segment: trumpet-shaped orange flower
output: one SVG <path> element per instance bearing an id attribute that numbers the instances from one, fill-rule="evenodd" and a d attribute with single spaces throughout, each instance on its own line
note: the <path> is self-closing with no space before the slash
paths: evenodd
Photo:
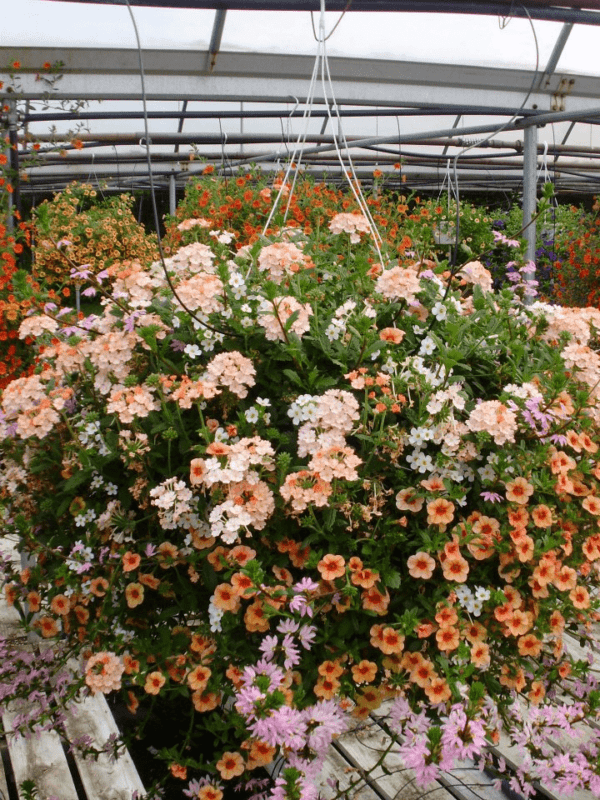
<path id="1" fill-rule="evenodd" d="M 345 575 L 345 559 L 340 555 L 328 554 L 322 558 L 317 565 L 317 567 L 323 579 L 330 581 Z"/>
<path id="2" fill-rule="evenodd" d="M 421 551 L 409 557 L 407 564 L 411 577 L 416 578 L 427 579 L 431 578 L 436 565 L 435 561 L 428 553 Z"/>

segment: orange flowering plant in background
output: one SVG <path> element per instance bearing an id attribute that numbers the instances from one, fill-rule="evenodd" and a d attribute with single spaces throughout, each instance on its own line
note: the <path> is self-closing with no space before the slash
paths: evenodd
<path id="1" fill-rule="evenodd" d="M 424 786 L 455 762 L 470 757 L 502 773 L 487 749 L 503 733 L 520 746 L 527 760 L 516 780 L 523 792 L 537 780 L 600 794 L 596 734 L 572 738 L 573 750 L 554 758 L 545 747 L 559 729 L 576 730 L 598 714 L 598 695 L 585 648 L 596 620 L 600 530 L 600 357 L 593 347 L 598 313 L 523 302 L 535 293 L 531 264 L 513 266 L 512 288 L 494 292 L 490 273 L 477 259 L 454 267 L 431 251 L 426 260 L 400 243 L 407 235 L 398 217 L 396 235 L 384 234 L 339 191 L 307 185 L 287 220 L 283 217 L 263 235 L 255 211 L 237 207 L 230 180 L 226 186 L 210 183 L 202 217 L 179 212 L 166 257 L 77 264 L 68 275 L 99 302 L 92 315 L 55 307 L 38 296 L 39 311 L 22 320 L 18 336 L 35 341 L 35 370 L 3 389 L 0 420 L 3 525 L 31 560 L 25 571 L 4 564 L 7 598 L 21 610 L 24 626 L 82 658 L 72 683 L 93 692 L 121 692 L 129 710 L 157 708 L 176 722 L 159 754 L 168 776 L 190 797 L 221 797 L 227 787 L 252 781 L 279 754 L 286 765 L 264 790 L 276 800 L 316 797 L 324 755 L 332 739 L 372 713 L 385 714 L 401 760 Z M 277 187 L 258 182 L 235 189 L 252 193 L 252 205 Z M 536 720 L 536 737 L 528 737 L 523 705 Z M 556 699 L 558 685 L 574 702 Z M 309 209 L 321 197 L 327 211 Z M 568 648 L 573 635 L 584 650 Z"/>

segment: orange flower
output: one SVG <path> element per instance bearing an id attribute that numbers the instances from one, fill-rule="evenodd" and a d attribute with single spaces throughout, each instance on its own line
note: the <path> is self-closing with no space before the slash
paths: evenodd
<path id="1" fill-rule="evenodd" d="M 238 597 L 249 598 L 256 594 L 256 590 L 253 589 L 254 585 L 252 579 L 248 576 L 241 573 L 236 573 L 232 575 L 231 580 L 232 588 Z"/>
<path id="2" fill-rule="evenodd" d="M 469 623 L 464 630 L 464 635 L 467 640 L 473 644 L 485 640 L 487 637 L 487 632 L 485 628 L 481 623 L 475 621 Z"/>
<path id="3" fill-rule="evenodd" d="M 555 635 L 560 634 L 564 630 L 565 624 L 565 619 L 562 614 L 558 611 L 553 611 L 550 617 L 550 627 L 552 631 Z"/>
<path id="4" fill-rule="evenodd" d="M 51 604 L 51 609 L 55 614 L 62 615 L 67 615 L 70 610 L 70 601 L 66 596 L 62 594 L 58 594 L 52 599 Z"/>
<path id="5" fill-rule="evenodd" d="M 209 668 L 200 665 L 194 668 L 187 676 L 187 680 L 189 685 L 192 690 L 203 691 L 206 687 L 209 679 L 212 673 Z"/>
<path id="6" fill-rule="evenodd" d="M 506 627 L 511 634 L 515 636 L 521 636 L 529 631 L 533 625 L 533 615 L 529 612 L 525 612 L 520 609 L 513 609 L 511 618 L 505 621 Z"/>
<path id="7" fill-rule="evenodd" d="M 381 642 L 378 646 L 384 654 L 400 653 L 404 648 L 405 637 L 394 629 L 390 627 L 384 627 L 381 633 Z"/>
<path id="8" fill-rule="evenodd" d="M 56 636 L 59 631 L 59 626 L 57 622 L 54 618 L 48 616 L 44 616 L 34 622 L 34 627 L 40 630 L 42 637 L 49 638 Z"/>
<path id="9" fill-rule="evenodd" d="M 575 570 L 565 565 L 563 565 L 558 573 L 554 577 L 553 582 L 554 586 L 561 591 L 569 591 L 575 588 L 577 581 L 577 574 Z"/>
<path id="10" fill-rule="evenodd" d="M 165 676 L 159 671 L 153 671 L 147 675 L 144 688 L 147 693 L 154 695 L 158 695 L 163 685 L 165 684 L 166 680 Z"/>
<path id="11" fill-rule="evenodd" d="M 454 650 L 458 647 L 460 639 L 458 629 L 452 626 L 441 628 L 436 632 L 436 639 L 439 649 L 445 652 Z"/>
<path id="12" fill-rule="evenodd" d="M 123 566 L 123 572 L 129 572 L 135 570 L 141 562 L 141 555 L 128 551 L 122 556 Z"/>
<path id="13" fill-rule="evenodd" d="M 516 553 L 520 562 L 527 562 L 532 559 L 534 552 L 534 542 L 532 538 L 527 535 L 523 535 L 520 540 L 515 546 Z"/>
<path id="14" fill-rule="evenodd" d="M 505 664 L 501 668 L 501 675 L 499 679 L 500 683 L 511 689 L 514 689 L 519 692 L 525 687 L 526 681 L 523 670 L 520 668 L 516 669 Z"/>
<path id="15" fill-rule="evenodd" d="M 222 610 L 234 612 L 238 610 L 240 606 L 240 599 L 236 591 L 233 586 L 227 583 L 222 583 L 217 586 L 214 591 L 212 600 L 214 605 Z"/>
<path id="16" fill-rule="evenodd" d="M 590 608 L 590 599 L 588 591 L 584 586 L 576 586 L 570 591 L 569 596 L 575 608 L 582 609 Z"/>
<path id="17" fill-rule="evenodd" d="M 489 646 L 483 642 L 479 641 L 474 644 L 471 649 L 471 663 L 478 667 L 487 667 L 490 665 L 491 661 Z"/>
<path id="18" fill-rule="evenodd" d="M 322 558 L 317 565 L 317 567 L 323 579 L 330 581 L 345 575 L 345 559 L 340 555 L 328 554 Z"/>
<path id="19" fill-rule="evenodd" d="M 203 786 L 198 792 L 197 796 L 198 800 L 222 800 L 223 796 L 223 792 L 218 788 L 211 785 Z"/>
<path id="20" fill-rule="evenodd" d="M 130 655 L 127 654 L 123 656 L 123 662 L 126 674 L 133 674 L 139 671 L 140 665 L 139 660 L 135 659 Z"/>
<path id="21" fill-rule="evenodd" d="M 252 769 L 259 766 L 266 766 L 273 760 L 276 750 L 276 748 L 260 740 L 253 740 L 248 753 L 247 764 L 247 768 Z"/>
<path id="22" fill-rule="evenodd" d="M 547 505 L 541 504 L 532 509 L 531 515 L 534 523 L 537 527 L 547 528 L 552 526 L 553 522 L 551 509 Z"/>
<path id="23" fill-rule="evenodd" d="M 195 710 L 201 713 L 207 712 L 213 710 L 219 704 L 220 696 L 212 692 L 202 694 L 199 690 L 192 693 L 192 700 Z"/>
<path id="24" fill-rule="evenodd" d="M 362 660 L 359 664 L 352 666 L 351 670 L 353 679 L 356 684 L 369 683 L 373 682 L 375 679 L 377 671 L 377 665 L 373 662 L 366 660 Z"/>
<path id="25" fill-rule="evenodd" d="M 364 565 L 361 559 L 356 556 L 352 556 L 348 562 L 348 566 L 351 571 L 357 571 L 362 569 Z"/>
<path id="26" fill-rule="evenodd" d="M 545 688 L 543 684 L 539 681 L 532 681 L 530 691 L 528 694 L 528 698 L 533 705 L 538 705 L 543 699 L 545 695 Z"/>
<path id="27" fill-rule="evenodd" d="M 170 765 L 170 770 L 173 777 L 185 780 L 187 779 L 187 767 L 174 763 Z"/>
<path id="28" fill-rule="evenodd" d="M 518 649 L 520 654 L 524 656 L 530 656 L 535 657 L 541 652 L 543 641 L 539 639 L 532 633 L 519 637 L 518 642 Z"/>
<path id="29" fill-rule="evenodd" d="M 435 631 L 437 626 L 432 623 L 428 621 L 424 621 L 419 624 L 415 627 L 415 632 L 418 638 L 427 638 Z"/>
<path id="30" fill-rule="evenodd" d="M 352 584 L 365 589 L 369 589 L 374 586 L 380 577 L 378 572 L 375 572 L 369 569 L 361 569 L 353 572 L 351 576 L 351 580 Z"/>
<path id="31" fill-rule="evenodd" d="M 425 693 L 432 704 L 436 704 L 445 702 L 451 698 L 451 691 L 447 682 L 441 678 L 434 678 L 431 682 L 425 689 Z"/>
<path id="32" fill-rule="evenodd" d="M 427 523 L 431 525 L 445 525 L 450 523 L 453 519 L 455 506 L 452 502 L 442 498 L 437 498 L 436 500 L 430 501 L 427 505 Z"/>
<path id="33" fill-rule="evenodd" d="M 410 673 L 410 680 L 422 688 L 425 688 L 436 676 L 435 668 L 432 662 L 423 658 Z"/>
<path id="34" fill-rule="evenodd" d="M 397 508 L 403 511 L 412 511 L 416 513 L 422 509 L 424 503 L 424 499 L 416 495 L 416 489 L 409 487 L 398 492 L 395 499 Z"/>
<path id="35" fill-rule="evenodd" d="M 441 605 L 439 608 L 435 616 L 436 621 L 440 627 L 444 627 L 455 626 L 458 621 L 458 616 L 455 608 Z"/>
<path id="36" fill-rule="evenodd" d="M 128 710 L 131 714 L 136 714 L 139 706 L 139 701 L 133 691 L 128 690 L 127 694 L 128 698 L 128 701 L 126 706 Z"/>
<path id="37" fill-rule="evenodd" d="M 384 328 L 379 332 L 379 337 L 382 341 L 386 341 L 395 344 L 400 344 L 405 336 L 404 331 L 400 330 L 396 328 Z"/>
<path id="38" fill-rule="evenodd" d="M 107 579 L 103 577 L 99 577 L 94 579 L 90 582 L 90 593 L 97 597 L 102 597 L 106 595 L 106 591 L 109 587 L 109 583 Z"/>
<path id="39" fill-rule="evenodd" d="M 436 565 L 435 561 L 430 555 L 420 550 L 419 552 L 409 557 L 407 564 L 411 577 L 416 578 L 427 579 L 431 578 Z"/>
<path id="40" fill-rule="evenodd" d="M 244 616 L 244 620 L 246 627 L 249 632 L 266 632 L 269 628 L 269 621 L 265 613 L 264 607 L 260 600 L 256 600 L 247 608 Z"/>
<path id="41" fill-rule="evenodd" d="M 332 699 L 341 685 L 337 678 L 327 677 L 321 676 L 318 680 L 313 689 L 314 693 L 318 698 L 326 700 Z"/>
<path id="42" fill-rule="evenodd" d="M 227 780 L 240 775 L 244 772 L 245 767 L 243 757 L 237 752 L 226 751 L 216 765 L 216 766 L 220 773 L 222 779 Z"/>
<path id="43" fill-rule="evenodd" d="M 144 598 L 144 588 L 140 583 L 135 582 L 128 584 L 125 591 L 126 601 L 129 608 L 135 608 L 143 602 Z"/>
<path id="44" fill-rule="evenodd" d="M 160 584 L 160 579 L 155 577 L 151 574 L 142 573 L 138 573 L 138 581 L 145 586 L 154 590 L 158 588 Z"/>
<path id="45" fill-rule="evenodd" d="M 378 708 L 381 705 L 382 699 L 381 693 L 377 688 L 370 687 L 363 690 L 356 698 L 356 702 L 357 706 L 371 710 Z"/>
<path id="46" fill-rule="evenodd" d="M 384 615 L 387 611 L 390 600 L 389 593 L 383 594 L 375 587 L 373 587 L 368 590 L 363 591 L 361 596 L 363 608 L 366 610 L 371 610 L 380 615 Z"/>
<path id="47" fill-rule="evenodd" d="M 466 581 L 469 570 L 468 562 L 461 556 L 448 558 L 443 562 L 442 567 L 445 580 L 450 580 L 462 583 Z"/>
<path id="48" fill-rule="evenodd" d="M 524 477 L 518 477 L 512 481 L 511 481 L 506 484 L 506 496 L 507 500 L 521 504 L 527 504 L 529 497 L 533 494 L 534 488 Z"/>
<path id="49" fill-rule="evenodd" d="M 521 528 L 526 526 L 529 521 L 529 512 L 523 507 L 515 509 L 510 509 L 508 512 L 508 520 L 511 525 L 515 528 Z"/>
<path id="50" fill-rule="evenodd" d="M 593 495 L 588 495 L 582 502 L 582 507 L 592 514 L 597 516 L 600 515 L 600 498 Z"/>
<path id="51" fill-rule="evenodd" d="M 41 607 L 41 598 L 40 594 L 36 591 L 30 591 L 27 595 L 27 602 L 29 605 L 29 612 L 38 612 Z"/>
<path id="52" fill-rule="evenodd" d="M 321 676 L 330 678 L 335 679 L 342 675 L 344 671 L 339 662 L 335 661 L 328 660 L 321 663 L 318 668 L 318 672 Z"/>

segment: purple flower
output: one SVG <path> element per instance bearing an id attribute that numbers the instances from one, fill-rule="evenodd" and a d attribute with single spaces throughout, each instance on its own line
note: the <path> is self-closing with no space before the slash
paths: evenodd
<path id="1" fill-rule="evenodd" d="M 479 494 L 485 500 L 492 503 L 501 502 L 503 499 L 501 495 L 497 493 L 489 491 L 485 491 Z"/>

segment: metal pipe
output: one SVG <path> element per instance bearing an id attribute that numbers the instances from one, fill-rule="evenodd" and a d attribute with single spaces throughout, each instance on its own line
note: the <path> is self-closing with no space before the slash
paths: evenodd
<path id="1" fill-rule="evenodd" d="M 263 110 L 224 110 L 202 111 L 148 111 L 148 119 L 171 119 L 175 118 L 196 119 L 260 119 L 303 118 L 305 112 L 301 110 Z M 25 124 L 31 122 L 119 119 L 144 119 L 144 111 L 118 111 L 94 112 L 82 110 L 78 112 L 39 112 L 22 114 L 21 118 Z M 421 107 L 417 106 L 412 107 L 404 106 L 396 108 L 378 108 L 376 114 L 369 108 L 349 109 L 339 109 L 340 117 L 369 117 L 378 116 L 382 117 L 405 116 L 434 116 L 457 115 L 457 105 L 444 104 L 436 106 Z M 459 115 L 495 116 L 506 114 L 506 107 L 474 106 L 460 106 L 461 111 Z M 311 109 L 311 118 L 328 118 L 327 110 Z M 520 112 L 526 116 L 536 116 L 536 110 L 527 109 Z"/>
<path id="2" fill-rule="evenodd" d="M 533 126 L 528 126 L 525 131 L 523 174 L 523 219 L 524 237 L 527 243 L 526 254 L 526 260 L 535 262 L 536 240 L 536 225 L 535 218 L 537 203 L 537 194 L 536 190 L 537 178 L 537 128 Z"/>

